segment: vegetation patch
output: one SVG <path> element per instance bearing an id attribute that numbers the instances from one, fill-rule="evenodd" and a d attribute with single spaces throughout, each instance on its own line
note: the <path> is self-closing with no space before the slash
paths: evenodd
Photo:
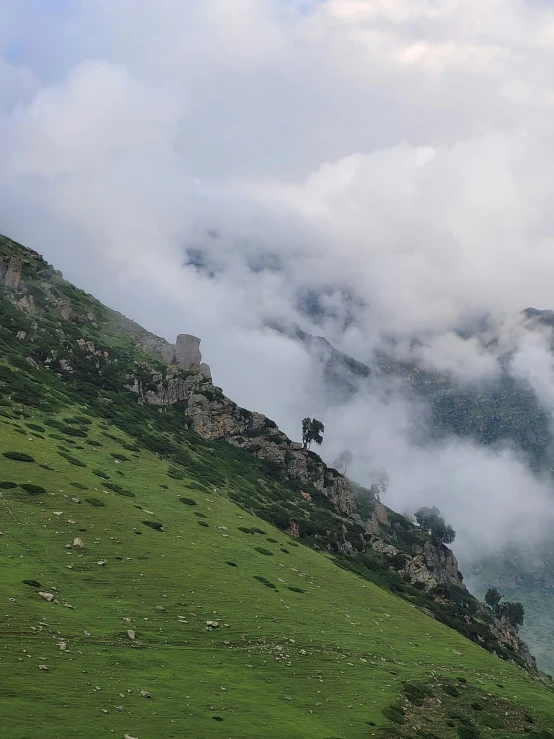
<path id="1" fill-rule="evenodd" d="M 296 593 L 303 593 L 307 592 L 303 589 L 295 586 L 288 586 L 288 590 L 289 590 Z"/>
<path id="2" fill-rule="evenodd" d="M 90 505 L 94 507 L 104 507 L 106 504 L 101 500 L 97 498 L 86 498 L 85 501 Z"/>
<path id="3" fill-rule="evenodd" d="M 130 461 L 130 459 L 126 456 L 120 453 L 111 453 L 111 455 L 115 460 L 122 461 Z"/>
<path id="4" fill-rule="evenodd" d="M 30 463 L 35 461 L 31 455 L 25 453 L 14 451 L 10 451 L 8 452 L 4 452 L 3 455 L 6 458 L 15 461 L 26 462 Z"/>
<path id="5" fill-rule="evenodd" d="M 13 489 L 17 487 L 18 487 L 17 483 L 9 481 L 0 481 L 0 489 Z"/>
<path id="6" fill-rule="evenodd" d="M 209 525 L 206 521 L 200 520 L 196 522 L 199 523 L 197 524 L 204 527 L 208 527 Z"/>
<path id="7" fill-rule="evenodd" d="M 179 500 L 184 504 L 190 506 L 195 506 L 197 505 L 197 501 L 191 498 L 185 497 L 180 497 Z"/>
<path id="8" fill-rule="evenodd" d="M 256 547 L 253 549 L 259 553 L 265 556 L 273 556 L 273 552 L 265 548 L 261 547 Z"/>
<path id="9" fill-rule="evenodd" d="M 36 580 L 30 579 L 26 579 L 22 581 L 22 583 L 34 588 L 40 588 L 42 587 L 41 583 Z"/>
<path id="10" fill-rule="evenodd" d="M 58 452 L 58 454 L 64 458 L 67 462 L 75 466 L 81 467 L 83 468 L 87 467 L 86 463 L 83 462 L 77 458 L 74 457 L 68 454 L 62 452 Z"/>
<path id="11" fill-rule="evenodd" d="M 80 490 L 88 490 L 88 487 L 78 482 L 71 482 L 70 484 L 71 486 Z"/>
<path id="12" fill-rule="evenodd" d="M 147 526 L 152 529 L 160 532 L 164 530 L 163 526 L 164 525 L 158 522 L 146 520 L 147 521 L 142 521 L 143 525 Z"/>
<path id="13" fill-rule="evenodd" d="M 20 486 L 26 492 L 31 495 L 40 495 L 46 492 L 45 488 L 37 485 L 26 483 L 21 483 Z"/>

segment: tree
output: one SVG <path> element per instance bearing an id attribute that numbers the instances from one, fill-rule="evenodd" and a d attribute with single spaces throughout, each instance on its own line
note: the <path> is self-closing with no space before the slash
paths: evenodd
<path id="1" fill-rule="evenodd" d="M 387 472 L 382 468 L 377 469 L 371 469 L 369 473 L 370 485 L 370 489 L 376 500 L 380 500 L 380 496 L 386 493 L 389 485 L 389 478 Z"/>
<path id="2" fill-rule="evenodd" d="M 308 450 L 313 442 L 321 446 L 323 440 L 324 424 L 317 419 L 313 419 L 308 417 L 303 419 L 302 424 L 302 440 L 304 450 Z"/>
<path id="3" fill-rule="evenodd" d="M 446 523 L 439 510 L 436 506 L 431 507 L 421 507 L 415 514 L 415 518 L 421 529 L 430 535 L 432 543 L 437 546 L 450 544 L 455 540 L 456 534 L 455 530 L 451 526 Z"/>
<path id="4" fill-rule="evenodd" d="M 497 612 L 499 608 L 503 595 L 495 588 L 489 588 L 486 593 L 484 600 L 485 604 L 495 612 Z"/>
<path id="5" fill-rule="evenodd" d="M 353 454 L 348 450 L 344 450 L 339 456 L 333 463 L 333 467 L 338 470 L 343 470 L 343 474 L 346 475 L 349 466 L 353 460 Z"/>
<path id="6" fill-rule="evenodd" d="M 505 602 L 500 607 L 500 616 L 508 619 L 508 620 L 516 629 L 524 623 L 524 608 L 521 602 Z"/>

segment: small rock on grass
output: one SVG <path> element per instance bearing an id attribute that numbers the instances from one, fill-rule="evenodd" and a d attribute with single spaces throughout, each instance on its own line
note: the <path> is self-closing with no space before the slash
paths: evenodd
<path id="1" fill-rule="evenodd" d="M 39 664 L 39 669 L 42 671 L 49 671 L 49 668 L 45 665 L 41 664 L 40 666 Z"/>
<path id="2" fill-rule="evenodd" d="M 49 602 L 50 602 L 54 601 L 55 597 L 55 595 L 51 593 L 43 592 L 42 591 L 38 593 L 39 595 L 40 596 Z"/>

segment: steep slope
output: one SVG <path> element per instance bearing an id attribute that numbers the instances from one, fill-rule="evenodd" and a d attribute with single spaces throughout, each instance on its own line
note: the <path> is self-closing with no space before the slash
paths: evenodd
<path id="1" fill-rule="evenodd" d="M 416 588 L 435 557 L 450 557 L 447 551 L 431 552 L 422 534 L 401 517 L 376 505 L 358 514 L 343 477 L 294 445 L 264 417 L 238 408 L 210 383 L 194 343 L 186 356 L 70 285 L 38 256 L 5 239 L 0 247 L 7 256 L 1 291 L 0 348 L 0 554 L 3 566 L 1 592 L 5 609 L 0 632 L 2 734 L 10 738 L 113 735 L 137 737 L 292 737 L 433 736 L 543 736 L 554 723 L 554 698 L 550 683 L 494 656 L 444 624 L 448 624 L 509 659 L 522 662 L 521 653 L 493 638 L 491 615 L 478 612 L 476 602 L 458 583 L 434 592 L 444 574 L 440 563 L 432 587 Z M 457 582 L 455 559 L 443 570 Z M 408 571 L 417 560 L 419 571 L 413 578 Z M 156 352 L 167 345 L 167 360 Z"/>

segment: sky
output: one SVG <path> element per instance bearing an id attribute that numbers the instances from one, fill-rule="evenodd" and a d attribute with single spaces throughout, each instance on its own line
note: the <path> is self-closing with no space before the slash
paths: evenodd
<path id="1" fill-rule="evenodd" d="M 72 281 L 156 333 L 173 341 L 177 333 L 197 334 L 217 385 L 241 405 L 268 414 L 294 438 L 302 416 L 320 412 L 327 425 L 325 453 L 331 460 L 342 447 L 356 446 L 360 481 L 371 459 L 380 458 L 390 469 L 392 505 L 440 502 L 470 548 L 474 531 L 467 517 L 489 500 L 480 538 L 486 538 L 500 490 L 506 490 L 507 516 L 495 518 L 494 543 L 508 535 L 514 510 L 532 522 L 548 508 L 549 487 L 509 450 L 493 453 L 452 439 L 440 450 L 414 450 L 404 429 L 417 410 L 364 390 L 351 407 L 329 409 L 319 393 L 312 357 L 299 345 L 268 327 L 297 324 L 364 362 L 392 338 L 399 356 L 454 375 L 463 383 L 479 383 L 498 374 L 498 359 L 480 339 L 461 339 L 456 329 L 483 319 L 503 348 L 514 352 L 513 375 L 533 388 L 549 413 L 554 413 L 554 373 L 547 347 L 550 336 L 521 332 L 520 311 L 527 307 L 554 308 L 554 91 L 554 8 L 548 3 L 511 0 L 143 0 L 4 0 L 0 6 L 0 231 L 42 253 Z M 466 477 L 473 463 L 476 479 Z"/>

